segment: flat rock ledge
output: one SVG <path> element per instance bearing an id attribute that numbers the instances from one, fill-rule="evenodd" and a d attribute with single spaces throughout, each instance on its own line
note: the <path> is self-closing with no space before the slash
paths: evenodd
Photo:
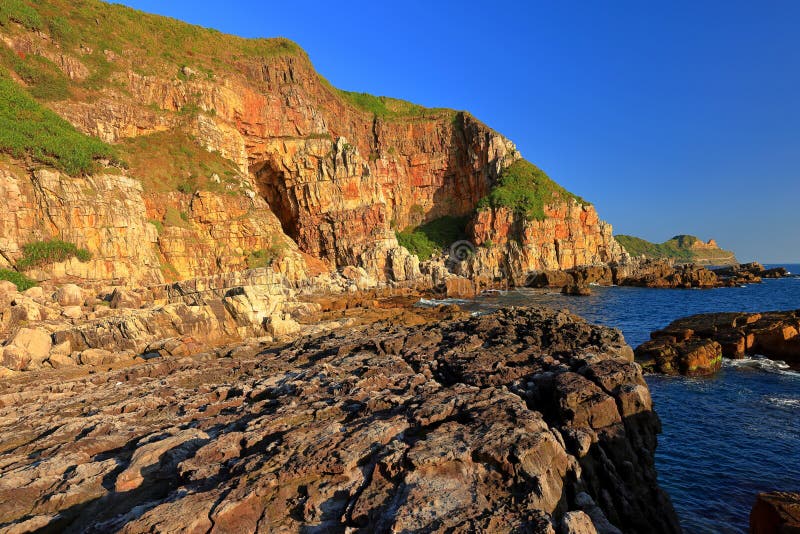
<path id="1" fill-rule="evenodd" d="M 0 530 L 68 532 L 416 532 L 671 533 L 680 531 L 669 497 L 658 487 L 653 457 L 660 425 L 638 365 L 618 330 L 591 325 L 573 315 L 541 308 L 510 308 L 488 315 L 406 326 L 376 325 L 330 331 L 276 346 L 245 345 L 223 357 L 199 356 L 156 360 L 126 368 L 71 378 L 56 371 L 27 373 L 11 377 L 0 383 Z"/>
<path id="2" fill-rule="evenodd" d="M 800 367 L 800 310 L 755 313 L 735 312 L 700 314 L 678 319 L 663 329 L 652 332 L 650 340 L 637 347 L 635 352 L 637 360 L 646 371 L 667 374 L 680 374 L 694 376 L 713 374 L 720 369 L 723 357 L 734 359 L 741 359 L 751 355 L 758 355 L 773 359 L 786 361 L 792 367 Z"/>

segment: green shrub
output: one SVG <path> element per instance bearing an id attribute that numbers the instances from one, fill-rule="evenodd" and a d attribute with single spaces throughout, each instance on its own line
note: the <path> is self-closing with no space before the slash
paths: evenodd
<path id="1" fill-rule="evenodd" d="M 77 40 L 76 32 L 66 18 L 62 16 L 56 16 L 49 19 L 47 23 L 49 33 L 54 40 L 60 42 L 65 45 L 73 45 Z"/>
<path id="2" fill-rule="evenodd" d="M 399 244 L 404 247 L 424 261 L 430 259 L 435 252 L 444 250 L 457 241 L 465 239 L 465 230 L 468 221 L 468 217 L 445 216 L 413 228 L 408 228 L 400 232 L 395 232 Z"/>
<path id="3" fill-rule="evenodd" d="M 0 280 L 5 280 L 14 283 L 17 287 L 18 291 L 23 291 L 37 285 L 35 281 L 16 271 L 5 269 L 0 269 Z"/>
<path id="4" fill-rule="evenodd" d="M 108 145 L 98 139 L 81 134 L 70 124 L 55 113 L 38 103 L 19 85 L 9 78 L 7 74 L 0 68 L 0 119 L 0 150 L 19 158 L 27 155 L 38 162 L 51 165 L 71 175 L 88 173 L 95 169 L 97 158 L 114 158 L 115 151 Z"/>
<path id="5" fill-rule="evenodd" d="M 428 108 L 403 100 L 382 96 L 376 96 L 366 93 L 356 92 L 334 89 L 340 98 L 354 107 L 383 119 L 418 117 L 429 115 L 435 115 L 448 114 L 456 117 L 457 111 L 443 108 Z M 329 83 L 323 77 L 322 81 L 331 87 Z"/>
<path id="6" fill-rule="evenodd" d="M 588 204 L 585 200 L 569 192 L 553 181 L 540 169 L 526 160 L 518 160 L 501 172 L 498 182 L 488 195 L 481 200 L 478 205 L 478 209 L 505 207 L 525 216 L 529 220 L 541 220 L 545 218 L 544 207 L 555 201 L 564 201 L 573 199 L 582 204 Z"/>
<path id="7" fill-rule="evenodd" d="M 157 220 L 149 220 L 149 221 L 156 229 L 158 234 L 160 235 L 163 233 L 164 229 L 164 225 L 161 221 Z"/>
<path id="8" fill-rule="evenodd" d="M 247 266 L 250 269 L 261 268 L 270 266 L 276 261 L 280 259 L 285 255 L 287 247 L 284 243 L 273 240 L 269 247 L 266 249 L 260 249 L 252 251 L 246 258 Z"/>
<path id="9" fill-rule="evenodd" d="M 75 244 L 56 239 L 51 240 L 33 242 L 22 246 L 23 256 L 17 263 L 17 268 L 21 271 L 54 263 L 64 261 L 74 257 L 83 262 L 90 260 L 92 256 L 88 250 L 82 248 L 78 248 Z"/>
<path id="10" fill-rule="evenodd" d="M 3 0 L 0 3 L 0 25 L 7 25 L 9 21 L 13 21 L 23 25 L 27 28 L 33 30 L 41 30 L 43 26 L 42 18 L 36 10 L 21 0 Z"/>

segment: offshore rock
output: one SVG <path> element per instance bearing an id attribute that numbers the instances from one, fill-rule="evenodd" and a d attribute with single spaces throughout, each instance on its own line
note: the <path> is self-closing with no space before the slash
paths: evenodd
<path id="1" fill-rule="evenodd" d="M 672 363 L 677 356 L 687 361 L 687 365 L 678 369 L 699 365 L 701 369 L 712 372 L 720 367 L 715 362 L 717 355 L 737 359 L 755 355 L 764 356 L 771 359 L 784 360 L 795 368 L 800 365 L 800 310 L 755 313 L 736 312 L 700 314 L 678 319 L 663 329 L 651 333 L 652 340 L 645 343 L 636 349 L 636 354 L 645 369 L 657 372 L 673 373 L 677 368 L 673 365 L 663 367 L 659 362 Z"/>
<path id="2" fill-rule="evenodd" d="M 0 524 L 9 529 L 41 528 L 67 532 L 226 532 L 287 531 L 414 532 L 483 531 L 570 532 L 674 533 L 680 530 L 668 496 L 658 488 L 653 455 L 660 426 L 639 368 L 630 359 L 630 350 L 617 330 L 590 325 L 570 314 L 535 308 L 502 310 L 491 315 L 406 326 L 383 323 L 326 333 L 281 345 L 242 345 L 229 352 L 155 360 L 132 367 L 85 376 L 59 372 L 13 375 L 0 383 Z"/>
<path id="3" fill-rule="evenodd" d="M 694 339 L 677 341 L 674 336 L 663 336 L 640 345 L 635 351 L 636 360 L 646 372 L 654 372 L 671 375 L 679 374 L 689 376 L 699 376 L 715 374 L 721 367 L 722 361 L 722 346 L 717 342 L 712 340 Z"/>

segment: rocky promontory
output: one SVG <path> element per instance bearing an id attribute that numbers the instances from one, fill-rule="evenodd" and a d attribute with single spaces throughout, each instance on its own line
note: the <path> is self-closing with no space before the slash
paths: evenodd
<path id="1" fill-rule="evenodd" d="M 114 370 L 97 367 L 91 375 L 39 370 L 14 376 L 0 383 L 0 524 L 5 531 L 120 532 L 232 532 L 283 531 L 382 532 L 522 531 L 529 532 L 679 532 L 677 520 L 667 495 L 657 485 L 653 455 L 660 426 L 639 367 L 632 362 L 632 353 L 618 330 L 591 325 L 565 312 L 524 308 L 503 310 L 490 315 L 408 325 L 386 323 L 320 333 L 284 343 L 252 342 L 181 357 L 161 358 Z"/>
<path id="2" fill-rule="evenodd" d="M 702 375 L 714 373 L 719 370 L 723 358 L 740 359 L 753 354 L 784 361 L 795 367 L 800 366 L 800 310 L 753 313 L 738 312 L 698 314 L 676 320 L 664 328 L 651 333 L 651 339 L 636 348 L 636 359 L 646 371 L 670 374 Z"/>

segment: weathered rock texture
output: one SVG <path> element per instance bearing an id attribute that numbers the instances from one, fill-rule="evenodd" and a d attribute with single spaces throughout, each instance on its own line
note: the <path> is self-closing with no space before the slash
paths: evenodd
<path id="1" fill-rule="evenodd" d="M 754 313 L 737 312 L 701 314 L 678 319 L 663 329 L 651 333 L 652 340 L 644 343 L 636 349 L 637 360 L 648 370 L 670 374 L 709 374 L 719 369 L 722 357 L 737 359 L 743 358 L 747 355 L 760 355 L 772 359 L 784 360 L 792 366 L 800 366 L 800 310 Z"/>
<path id="2" fill-rule="evenodd" d="M 528 273 L 545 270 L 567 270 L 579 266 L 602 264 L 618 261 L 623 258 L 623 250 L 613 237 L 611 225 L 600 220 L 594 206 L 581 204 L 573 200 L 558 202 L 546 207 L 544 220 L 530 220 L 506 208 L 495 208 L 479 210 L 470 229 L 475 244 L 479 246 L 472 257 L 467 261 L 467 274 L 494 279 L 512 279 L 519 285 Z"/>
<path id="3" fill-rule="evenodd" d="M 800 533 L 800 493 L 777 491 L 759 494 L 750 515 L 750 533 L 755 534 L 795 534 Z"/>
<path id="4" fill-rule="evenodd" d="M 235 274 L 221 275 L 133 291 L 118 288 L 101 300 L 75 286 L 63 286 L 53 293 L 36 288 L 20 295 L 15 288 L 0 288 L 0 297 L 10 304 L 0 309 L 0 339 L 6 339 L 0 346 L 0 365 L 14 371 L 132 362 L 137 359 L 160 356 L 184 356 L 224 344 L 252 338 L 283 338 L 300 330 L 297 321 L 317 310 L 317 305 L 296 301 L 295 294 L 273 270 L 264 268 Z M 67 307 L 60 304 L 69 296 Z M 26 328 L 33 323 L 37 328 Z"/>
<path id="5" fill-rule="evenodd" d="M 680 531 L 672 506 L 657 484 L 653 456 L 659 424 L 639 369 L 619 331 L 589 325 L 572 315 L 540 309 L 513 309 L 486 316 L 407 328 L 376 326 L 300 339 L 290 345 L 260 348 L 256 344 L 237 351 L 161 361 L 85 377 L 30 375 L 8 379 L 0 385 L 0 525 L 13 532 L 42 528 L 67 532 L 182 532 L 331 531 L 384 532 L 507 531 L 552 532 L 561 521 L 572 528 L 648 533 Z"/>
<path id="6" fill-rule="evenodd" d="M 421 275 L 415 263 L 398 245 L 393 231 L 446 215 L 470 215 L 494 184 L 501 170 L 520 157 L 512 143 L 465 112 L 416 108 L 414 113 L 377 115 L 354 105 L 318 76 L 304 53 L 288 51 L 263 58 L 242 53 L 223 75 L 199 75 L 193 65 L 160 66 L 157 74 L 142 74 L 142 56 L 128 50 L 103 52 L 113 74 L 102 91 L 87 92 L 82 85 L 70 98 L 47 104 L 83 132 L 111 142 L 172 130 L 192 135 L 198 144 L 234 162 L 240 173 L 237 186 L 226 192 L 143 189 L 138 176 L 100 175 L 71 180 L 49 170 L 32 171 L 20 162 L 0 163 L 0 192 L 13 208 L 0 215 L 0 266 L 14 264 L 24 243 L 55 236 L 89 249 L 95 258 L 84 265 L 76 261 L 32 273 L 39 278 L 112 280 L 132 285 L 203 276 L 244 268 L 250 254 L 279 244 L 284 252 L 272 268 L 293 279 L 348 265 L 361 266 L 380 280 L 408 281 Z M 482 242 L 489 238 L 504 244 L 482 258 L 475 273 L 495 277 L 542 268 L 562 268 L 617 259 L 621 250 L 592 207 L 558 203 L 549 207 L 547 220 L 525 225 L 503 210 L 477 215 L 475 237 Z M 33 54 L 50 58 L 76 85 L 92 74 L 93 65 L 84 57 L 92 50 L 69 50 L 41 32 L 31 32 L 13 23 L 0 28 L 4 43 L 21 57 Z M 516 238 L 520 246 L 505 243 Z"/>

